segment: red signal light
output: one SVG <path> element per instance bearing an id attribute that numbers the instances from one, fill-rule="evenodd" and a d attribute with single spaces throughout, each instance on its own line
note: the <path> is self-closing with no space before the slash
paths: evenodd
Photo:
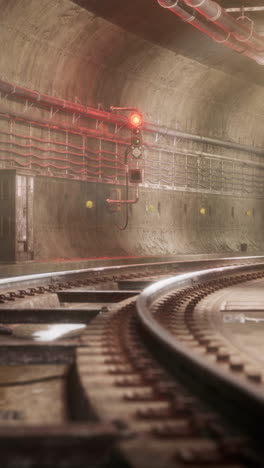
<path id="1" fill-rule="evenodd" d="M 142 114 L 138 113 L 132 113 L 129 117 L 129 124 L 134 128 L 140 127 L 142 125 L 143 121 L 143 119 Z"/>

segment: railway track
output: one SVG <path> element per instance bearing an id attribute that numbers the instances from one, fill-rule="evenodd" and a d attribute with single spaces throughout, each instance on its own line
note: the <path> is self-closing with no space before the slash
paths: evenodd
<path id="1" fill-rule="evenodd" d="M 80 271 L 41 275 L 36 277 L 13 278 L 10 282 L 1 280 L 1 299 L 0 322 L 3 328 L 0 343 L 1 366 L 20 366 L 42 364 L 42 369 L 49 364 L 46 377 L 63 378 L 64 419 L 36 425 L 21 415 L 21 420 L 12 421 L 12 431 L 0 411 L 0 431 L 3 448 L 1 460 L 7 466 L 19 466 L 20 460 L 26 460 L 23 466 L 54 466 L 155 467 L 241 467 L 264 466 L 261 444 L 261 422 L 263 410 L 262 366 L 253 356 L 241 353 L 241 345 L 236 345 L 228 333 L 228 327 L 233 318 L 242 316 L 240 311 L 226 306 L 224 310 L 212 311 L 218 293 L 237 286 L 262 281 L 264 274 L 264 264 L 257 264 L 260 259 L 232 261 L 210 261 L 213 270 L 208 270 L 208 264 L 204 261 L 198 273 L 193 273 L 194 264 L 182 265 L 172 263 Z M 78 335 L 69 334 L 52 342 L 35 341 L 28 335 L 22 339 L 16 332 L 22 326 L 38 327 L 42 325 L 69 324 L 75 322 L 86 325 Z M 219 314 L 227 317 L 224 331 L 219 325 Z M 35 435 L 34 446 L 38 448 L 38 454 L 30 449 L 33 431 Z M 32 389 L 32 376 L 36 370 L 32 369 L 33 374 L 23 384 Z M 20 414 L 13 399 L 13 408 L 7 411 Z M 52 448 L 48 456 L 45 448 L 48 442 Z M 10 458 L 10 447 L 17 447 Z M 2 387 L 8 388 L 3 377 Z"/>

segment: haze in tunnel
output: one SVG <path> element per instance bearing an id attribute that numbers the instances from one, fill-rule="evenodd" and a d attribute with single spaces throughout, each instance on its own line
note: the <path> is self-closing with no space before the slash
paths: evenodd
<path id="1" fill-rule="evenodd" d="M 263 251 L 263 235 L 264 214 L 263 201 L 264 164 L 262 153 L 255 154 L 254 148 L 263 149 L 264 97 L 263 81 L 264 68 L 212 41 L 188 25 L 184 25 L 171 13 L 160 8 L 155 1 L 145 0 L 134 2 L 114 1 L 26 0 L 1 0 L 1 31 L 0 80 L 68 101 L 107 110 L 112 106 L 135 107 L 143 113 L 144 121 L 181 132 L 199 135 L 251 147 L 252 151 L 174 137 L 164 133 L 144 131 L 144 180 L 140 187 L 139 203 L 129 206 L 129 222 L 127 230 L 121 231 L 115 226 L 124 220 L 124 207 L 113 212 L 105 201 L 117 187 L 125 197 L 124 180 L 115 173 L 100 174 L 104 162 L 100 157 L 105 154 L 108 159 L 114 155 L 116 165 L 123 160 L 125 149 L 122 143 L 113 140 L 110 134 L 129 140 L 129 130 L 107 123 L 28 104 L 12 95 L 2 97 L 0 108 L 1 151 L 0 164 L 2 169 L 17 169 L 17 177 L 34 178 L 31 223 L 31 258 L 40 259 L 121 255 L 165 255 L 193 253 L 239 252 L 244 249 L 254 253 Z M 80 150 L 93 174 L 58 170 L 53 164 L 54 141 L 60 141 L 60 157 L 69 162 L 70 154 Z M 76 134 L 54 130 L 56 125 L 67 125 L 76 128 Z M 82 128 L 94 130 L 104 135 L 86 138 L 85 144 Z M 49 122 L 45 127 L 31 124 L 33 120 Z M 87 199 L 92 202 L 91 209 L 87 208 Z M 135 190 L 130 187 L 131 197 Z M 24 119 L 15 119 L 14 114 Z"/>

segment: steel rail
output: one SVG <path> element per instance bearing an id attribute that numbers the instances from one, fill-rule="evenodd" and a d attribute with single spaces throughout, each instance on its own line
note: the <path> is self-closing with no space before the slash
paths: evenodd
<path id="1" fill-rule="evenodd" d="M 159 354 L 164 353 L 170 368 L 181 369 L 188 381 L 192 381 L 200 392 L 204 394 L 205 388 L 209 394 L 209 398 L 213 394 L 214 404 L 217 399 L 217 405 L 226 412 L 227 409 L 235 415 L 243 425 L 244 429 L 252 435 L 258 443 L 263 444 L 264 395 L 253 383 L 240 381 L 218 366 L 213 364 L 207 359 L 194 354 L 187 346 L 179 342 L 176 337 L 162 327 L 155 319 L 150 309 L 152 304 L 166 295 L 183 288 L 187 288 L 210 280 L 237 273 L 247 272 L 253 269 L 264 269 L 264 262 L 253 265 L 233 266 L 211 269 L 183 274 L 158 282 L 148 287 L 138 296 L 136 304 L 138 318 L 145 331 L 160 349 Z"/>
<path id="2" fill-rule="evenodd" d="M 61 277 L 64 278 L 68 276 L 72 276 L 84 274 L 106 272 L 111 272 L 115 270 L 119 270 L 121 271 L 128 268 L 142 268 L 171 265 L 175 264 L 179 265 L 186 264 L 186 265 L 218 262 L 251 261 L 263 259 L 264 261 L 264 256 L 260 255 L 254 256 L 221 257 L 188 259 L 183 260 L 176 257 L 165 261 L 154 261 L 150 258 L 148 263 L 144 257 L 145 262 L 129 263 L 124 264 L 98 266 L 89 268 L 69 270 L 54 271 L 42 273 L 17 276 L 11 276 L 4 278 L 0 278 L 0 288 L 3 287 L 19 283 L 25 283 L 33 281 L 46 280 L 57 280 Z M 257 265 L 253 263 L 249 266 L 251 267 Z"/>

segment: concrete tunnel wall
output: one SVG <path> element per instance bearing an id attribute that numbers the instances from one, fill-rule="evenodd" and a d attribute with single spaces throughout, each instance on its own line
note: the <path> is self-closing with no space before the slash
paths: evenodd
<path id="1" fill-rule="evenodd" d="M 224 139 L 249 145 L 263 147 L 264 97 L 263 87 L 209 67 L 183 55 L 179 51 L 173 52 L 170 47 L 161 47 L 140 38 L 74 4 L 68 0 L 0 0 L 2 22 L 0 36 L 2 51 L 0 62 L 1 79 L 72 101 L 95 106 L 100 102 L 105 106 L 137 106 L 144 114 L 146 120 L 180 130 Z M 113 216 L 106 207 L 105 200 L 109 195 L 109 185 L 36 177 L 34 204 L 34 258 L 83 257 L 118 255 L 150 255 L 184 253 L 237 252 L 245 242 L 251 252 L 260 252 L 263 248 L 263 236 L 264 212 L 262 200 L 254 197 L 244 197 L 157 189 L 149 187 L 140 188 L 140 202 L 131 208 L 129 225 L 126 231 L 118 231 L 113 222 Z M 261 157 L 216 147 L 208 149 L 224 156 L 261 162 Z M 84 203 L 88 199 L 94 200 L 96 206 L 88 211 Z M 200 214 L 201 207 L 205 207 L 205 215 Z"/>

